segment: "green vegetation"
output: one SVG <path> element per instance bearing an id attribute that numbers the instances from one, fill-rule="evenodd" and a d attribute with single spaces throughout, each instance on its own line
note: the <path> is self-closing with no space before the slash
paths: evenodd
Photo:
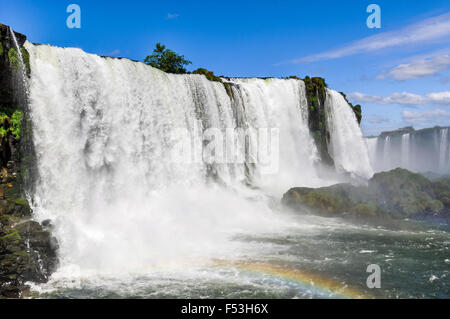
<path id="1" fill-rule="evenodd" d="M 20 139 L 21 133 L 21 124 L 23 117 L 23 113 L 20 111 L 16 110 L 11 116 L 8 116 L 8 115 L 4 113 L 0 113 L 0 137 L 3 138 L 7 137 L 8 133 L 11 133 L 17 140 Z"/>
<path id="2" fill-rule="evenodd" d="M 4 52 L 3 46 L 1 42 L 0 43 L 0 56 L 2 56 Z"/>
<path id="3" fill-rule="evenodd" d="M 354 112 L 356 117 L 359 124 L 361 124 L 362 118 L 362 109 L 361 105 L 357 104 L 358 105 L 353 105 L 353 104 L 349 102 L 346 96 L 343 92 L 339 92 L 344 98 L 346 101 L 350 106 Z"/>
<path id="4" fill-rule="evenodd" d="M 17 138 L 15 139 L 20 139 L 21 129 L 21 122 L 23 118 L 23 113 L 20 111 L 15 111 L 12 116 L 11 118 L 12 128 L 11 133 Z"/>
<path id="5" fill-rule="evenodd" d="M 30 61 L 30 57 L 28 51 L 23 47 L 22 46 L 21 50 L 23 61 L 24 62 L 27 76 L 29 77 L 31 73 Z"/>
<path id="6" fill-rule="evenodd" d="M 179 55 L 173 51 L 168 49 L 163 45 L 157 43 L 152 55 L 145 57 L 144 61 L 146 64 L 159 69 L 165 72 L 169 73 L 180 74 L 184 74 L 188 72 L 184 67 L 192 63 L 185 59 L 183 55 Z"/>
<path id="7" fill-rule="evenodd" d="M 17 51 L 13 48 L 11 48 L 8 53 L 8 56 L 9 60 L 12 64 L 13 65 L 16 72 L 19 70 L 20 66 L 20 60 Z"/>
<path id="8" fill-rule="evenodd" d="M 200 68 L 196 70 L 191 73 L 196 74 L 204 75 L 208 80 L 213 81 L 219 82 L 223 82 L 221 78 L 216 76 L 215 76 L 213 72 L 203 68 Z"/>
<path id="9" fill-rule="evenodd" d="M 283 196 L 283 203 L 292 207 L 305 206 L 322 215 L 333 216 L 349 213 L 353 216 L 368 217 L 373 216 L 408 217 L 445 213 L 450 210 L 450 178 L 446 178 L 435 181 L 431 181 L 423 176 L 403 169 L 397 169 L 389 172 L 378 173 L 369 181 L 368 186 L 355 187 L 349 184 L 341 184 L 317 189 L 307 188 L 293 188 Z"/>
<path id="10" fill-rule="evenodd" d="M 330 138 L 329 132 L 327 128 L 327 124 L 325 111 L 326 89 L 328 87 L 324 79 L 319 77 L 312 77 L 306 76 L 304 80 L 306 91 L 306 97 L 308 102 L 309 126 L 310 131 L 315 141 L 321 158 L 324 163 L 331 165 L 333 165 L 333 160 L 328 151 L 328 142 Z M 290 79 L 299 79 L 299 78 L 291 75 Z"/>

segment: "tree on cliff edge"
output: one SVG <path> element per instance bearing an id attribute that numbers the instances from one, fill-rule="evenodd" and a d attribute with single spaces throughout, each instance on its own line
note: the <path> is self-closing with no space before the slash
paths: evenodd
<path id="1" fill-rule="evenodd" d="M 145 57 L 144 61 L 146 64 L 159 69 L 163 71 L 168 73 L 181 74 L 188 73 L 184 67 L 192 63 L 192 62 L 185 59 L 183 55 L 179 55 L 172 50 L 166 49 L 165 45 L 161 45 L 160 43 L 157 43 L 152 55 Z"/>

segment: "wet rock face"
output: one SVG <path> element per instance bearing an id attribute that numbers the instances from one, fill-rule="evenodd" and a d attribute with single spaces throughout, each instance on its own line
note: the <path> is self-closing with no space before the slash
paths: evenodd
<path id="1" fill-rule="evenodd" d="M 50 233 L 51 225 L 48 220 L 42 225 L 32 219 L 32 211 L 27 201 L 22 195 L 20 185 L 21 181 L 20 177 L 19 162 L 14 165 L 8 165 L 8 168 L 4 167 L 0 170 L 0 297 L 13 298 L 20 297 L 22 293 L 27 288 L 25 283 L 29 281 L 39 283 L 46 282 L 57 265 L 57 257 L 56 253 L 58 248 L 56 240 Z"/>
<path id="2" fill-rule="evenodd" d="M 308 113 L 309 127 L 311 134 L 315 141 L 322 162 L 327 165 L 334 166 L 334 162 L 328 149 L 330 138 L 330 134 L 327 125 L 325 108 L 326 92 L 327 85 L 325 79 L 317 77 L 310 78 L 308 75 L 303 80 L 305 84 L 307 103 L 308 101 Z"/>
<path id="3" fill-rule="evenodd" d="M 18 101 L 14 93 L 14 63 L 12 63 L 11 58 L 16 56 L 17 54 L 11 35 L 11 33 L 8 26 L 0 24 L 0 107 L 2 112 L 11 109 L 11 110 L 15 108 Z M 23 46 L 26 40 L 26 36 L 19 33 L 15 33 L 16 38 L 19 46 Z"/>
<path id="4" fill-rule="evenodd" d="M 51 224 L 48 220 L 42 225 L 32 219 L 32 210 L 24 195 L 24 182 L 29 169 L 25 163 L 30 156 L 23 145 L 31 139 L 26 133 L 31 130 L 23 130 L 26 107 L 20 103 L 24 99 L 19 99 L 14 81 L 17 79 L 16 61 L 10 61 L 15 58 L 14 51 L 14 45 L 9 27 L 0 24 L 0 298 L 18 298 L 27 290 L 26 282 L 45 283 L 57 265 L 57 243 L 50 231 Z M 18 33 L 14 33 L 20 48 L 25 43 L 26 37 Z"/>
<path id="5" fill-rule="evenodd" d="M 0 294 L 4 297 L 19 297 L 22 291 L 26 289 L 25 284 L 28 281 L 40 283 L 46 282 L 51 274 L 57 266 L 57 260 L 56 256 L 57 244 L 55 239 L 51 236 L 50 232 L 46 230 L 38 223 L 34 221 L 22 221 L 5 215 L 1 215 L 0 220 L 0 289 Z"/>

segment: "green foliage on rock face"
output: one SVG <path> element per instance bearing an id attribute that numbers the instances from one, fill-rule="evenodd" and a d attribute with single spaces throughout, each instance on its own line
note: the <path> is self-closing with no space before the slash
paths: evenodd
<path id="1" fill-rule="evenodd" d="M 16 110 L 11 116 L 8 116 L 8 115 L 4 113 L 0 113 L 0 137 L 3 138 L 7 137 L 8 133 L 11 133 L 18 140 L 20 139 L 21 131 L 21 124 L 23 117 L 23 113 L 20 111 Z"/>
<path id="2" fill-rule="evenodd" d="M 215 76 L 213 72 L 203 68 L 200 68 L 192 72 L 194 74 L 204 75 L 208 80 L 218 82 L 223 82 L 221 78 L 216 76 Z"/>
<path id="3" fill-rule="evenodd" d="M 302 80 L 302 79 L 297 76 L 289 76 L 284 79 L 289 79 Z"/>
<path id="4" fill-rule="evenodd" d="M 23 61 L 25 66 L 25 70 L 28 77 L 30 76 L 31 72 L 30 61 L 30 57 L 28 51 L 23 47 L 22 46 L 21 50 Z"/>
<path id="5" fill-rule="evenodd" d="M 152 55 L 146 57 L 144 60 L 146 64 L 159 69 L 165 72 L 170 73 L 179 74 L 183 74 L 187 73 L 185 66 L 193 63 L 185 59 L 183 55 L 179 55 L 173 51 L 168 49 L 163 45 L 157 43 Z"/>
<path id="6" fill-rule="evenodd" d="M 8 53 L 8 56 L 9 60 L 12 64 L 13 65 L 16 72 L 19 70 L 20 66 L 20 60 L 17 51 L 13 48 L 11 48 Z"/>
<path id="7" fill-rule="evenodd" d="M 3 46 L 1 42 L 0 43 L 0 56 L 2 56 L 4 52 Z"/>
<path id="8" fill-rule="evenodd" d="M 361 105 L 357 104 L 358 105 L 353 105 L 353 104 L 349 102 L 346 96 L 343 92 L 338 92 L 341 94 L 352 109 L 354 112 L 356 117 L 359 124 L 361 124 L 362 118 L 362 109 Z"/>
<path id="9" fill-rule="evenodd" d="M 356 116 L 358 123 L 359 124 L 361 124 L 362 118 L 362 109 L 361 105 L 358 104 L 354 106 L 350 103 L 349 104 L 352 108 Z"/>
<path id="10" fill-rule="evenodd" d="M 12 130 L 11 130 L 16 139 L 20 139 L 21 133 L 21 124 L 23 117 L 23 113 L 20 111 L 15 111 L 12 116 L 11 119 L 12 126 Z"/>
<path id="11" fill-rule="evenodd" d="M 305 206 L 322 215 L 333 216 L 349 213 L 353 216 L 364 217 L 386 216 L 395 217 L 410 217 L 450 212 L 450 178 L 433 182 L 421 175 L 413 173 L 403 169 L 397 169 L 389 172 L 378 173 L 369 181 L 368 186 L 355 187 L 348 184 L 341 184 L 317 189 L 305 188 L 294 188 L 288 191 L 283 197 L 283 203 L 292 207 Z"/>
<path id="12" fill-rule="evenodd" d="M 323 162 L 329 165 L 333 165 L 333 160 L 328 151 L 328 144 L 330 137 L 327 127 L 325 109 L 326 91 L 327 85 L 324 79 L 319 77 L 312 77 L 306 76 L 303 80 L 305 84 L 306 94 L 307 102 L 308 100 L 309 126 L 310 132 L 314 139 L 321 158 Z M 296 77 L 291 75 L 290 79 L 299 79 Z"/>

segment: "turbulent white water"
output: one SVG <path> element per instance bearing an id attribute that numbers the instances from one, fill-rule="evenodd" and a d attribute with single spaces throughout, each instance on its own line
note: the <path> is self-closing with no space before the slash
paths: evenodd
<path id="1" fill-rule="evenodd" d="M 271 195 L 278 201 L 282 193 L 295 186 L 319 186 L 334 182 L 321 180 L 317 174 L 317 150 L 308 128 L 308 116 L 304 82 L 296 80 L 231 79 L 231 92 L 227 92 L 223 84 L 209 81 L 201 75 L 170 75 L 140 63 L 91 55 L 77 49 L 66 49 L 26 43 L 31 61 L 30 103 L 39 178 L 34 198 L 36 215 L 40 219 L 52 219 L 60 245 L 61 269 L 76 272 L 112 272 L 141 271 L 157 265 L 214 258 L 228 258 L 249 252 L 230 239 L 236 234 L 278 232 L 291 223 L 272 209 Z M 193 155 L 204 144 L 201 132 L 212 128 L 221 131 L 238 128 L 247 129 L 250 146 L 260 149 L 259 129 L 275 129 L 277 139 L 269 143 L 273 155 L 270 168 L 265 162 L 247 160 L 243 163 L 209 164 L 194 160 L 179 162 L 180 131 L 190 135 Z M 328 89 L 327 100 L 333 157 L 340 168 L 359 176 L 370 177 L 371 171 L 367 150 L 354 114 L 340 94 Z M 224 149 L 235 149 L 234 139 L 225 139 Z"/>
<path id="2" fill-rule="evenodd" d="M 326 107 L 328 126 L 330 130 L 331 140 L 330 144 L 331 154 L 338 169 L 358 175 L 364 178 L 370 178 L 373 174 L 372 168 L 369 160 L 367 146 L 364 141 L 362 133 L 358 125 L 355 115 L 342 95 L 335 91 L 327 89 Z"/>

